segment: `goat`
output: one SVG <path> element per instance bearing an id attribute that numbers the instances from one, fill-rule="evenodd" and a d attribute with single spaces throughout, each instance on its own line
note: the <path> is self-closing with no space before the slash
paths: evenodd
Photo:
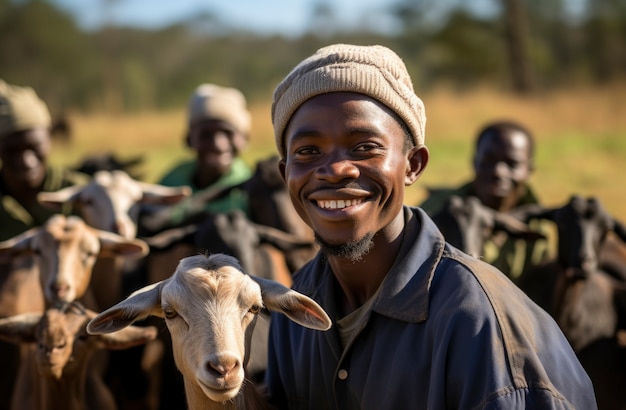
<path id="1" fill-rule="evenodd" d="M 129 239 L 137 237 L 137 224 L 139 217 L 140 205 L 157 206 L 175 204 L 191 194 L 190 188 L 186 186 L 178 187 L 170 187 L 142 182 L 132 178 L 127 172 L 121 170 L 109 171 L 102 170 L 95 173 L 88 184 L 71 186 L 55 192 L 40 192 L 36 199 L 42 204 L 58 211 L 69 205 L 76 209 L 78 214 L 90 225 L 98 229 L 115 233 Z"/>
<path id="2" fill-rule="evenodd" d="M 169 187 L 141 182 L 133 178 L 126 172 L 121 170 L 109 171 L 102 170 L 95 173 L 88 184 L 68 187 L 55 192 L 40 192 L 37 198 L 40 203 L 53 209 L 60 210 L 69 205 L 84 219 L 87 224 L 97 229 L 114 233 L 131 240 L 137 237 L 137 227 L 141 206 L 167 206 L 178 202 L 191 194 L 190 187 Z M 123 279 L 130 279 L 133 274 L 125 275 L 123 273 L 131 273 L 137 269 L 133 261 L 111 255 L 100 255 L 96 262 L 92 282 L 98 291 L 95 295 L 98 308 L 108 307 L 121 300 L 126 294 Z"/>
<path id="3" fill-rule="evenodd" d="M 527 281 L 520 283 L 520 287 L 533 299 L 554 317 L 590 375 L 596 389 L 598 403 L 609 403 L 621 396 L 619 405 L 606 408 L 626 408 L 626 395 L 621 394 L 622 386 L 626 385 L 626 367 L 615 368 L 617 362 L 625 363 L 624 344 L 618 340 L 626 327 L 626 283 L 605 272 L 601 266 L 600 253 L 609 232 L 626 242 L 626 230 L 623 225 L 612 217 L 596 197 L 584 198 L 574 194 L 565 205 L 555 208 L 529 207 L 515 211 L 527 220 L 534 218 L 545 218 L 555 222 L 558 230 L 558 254 L 556 260 L 543 266 L 539 266 L 535 272 L 527 276 Z M 621 382 L 619 390 L 605 388 L 615 381 L 617 376 Z"/>
<path id="4" fill-rule="evenodd" d="M 57 301 L 71 302 L 77 300 L 81 300 L 91 307 L 96 307 L 95 290 L 91 282 L 92 272 L 96 258 L 100 255 L 117 255 L 125 257 L 133 257 L 144 256 L 148 250 L 146 243 L 140 240 L 126 240 L 118 235 L 88 227 L 80 217 L 74 216 L 68 217 L 58 214 L 52 216 L 43 226 L 33 228 L 6 241 L 0 242 L 0 257 L 11 261 L 12 268 L 7 274 L 0 298 L 0 311 L 3 317 L 29 312 L 40 312 Z M 21 355 L 11 352 L 11 346 L 0 353 L 5 364 L 3 376 L 15 374 L 19 365 Z"/>
<path id="5" fill-rule="evenodd" d="M 312 248 L 313 244 L 308 241 L 274 228 L 253 223 L 241 211 L 233 211 L 228 213 L 209 215 L 203 222 L 182 227 L 169 229 L 146 239 L 150 246 L 150 253 L 146 259 L 148 279 L 148 284 L 168 278 L 175 269 L 179 260 L 185 257 L 204 252 L 215 253 L 223 253 L 236 257 L 242 265 L 245 271 L 254 276 L 275 280 L 287 287 L 291 287 L 292 281 L 291 272 L 284 256 L 294 249 Z M 184 396 L 182 379 L 179 373 L 175 371 L 175 365 L 168 351 L 171 345 L 168 332 L 162 332 L 159 340 L 146 346 L 146 356 L 155 344 L 161 343 L 159 350 L 163 355 L 159 358 L 152 357 L 153 371 L 149 372 L 153 393 L 160 396 L 159 402 L 166 406 L 179 402 Z M 269 316 L 260 314 L 252 336 L 251 357 L 246 367 L 247 373 L 252 380 L 260 380 L 263 376 L 267 362 L 267 335 L 269 328 Z M 167 390 L 156 388 L 160 383 L 171 387 Z"/>
<path id="6" fill-rule="evenodd" d="M 199 255 L 188 257 L 181 260 L 174 274 L 169 278 L 140 289 L 123 301 L 101 313 L 89 322 L 86 329 L 91 335 L 116 331 L 150 315 L 164 318 L 172 337 L 173 353 L 176 365 L 183 376 L 187 401 L 190 409 L 225 408 L 258 408 L 260 403 L 246 403 L 251 396 L 254 385 L 245 382 L 244 366 L 247 359 L 246 333 L 262 308 L 282 313 L 301 325 L 318 330 L 328 330 L 331 325 L 330 319 L 321 307 L 310 298 L 272 281 L 244 274 L 236 258 L 222 254 L 214 254 L 209 256 Z"/>
<path id="7" fill-rule="evenodd" d="M 497 211 L 482 204 L 478 198 L 472 196 L 464 197 L 453 195 L 447 200 L 439 211 L 431 216 L 433 220 L 441 231 L 447 242 L 474 257 L 480 257 L 483 253 L 483 246 L 486 240 L 498 231 L 503 231 L 513 237 L 531 241 L 546 238 L 542 233 L 531 230 L 529 226 L 511 215 Z"/>
<path id="8" fill-rule="evenodd" d="M 289 270 L 293 272 L 313 257 L 319 248 L 315 245 L 313 231 L 300 217 L 293 206 L 278 167 L 279 156 L 272 156 L 257 162 L 255 170 L 251 178 L 236 186 L 211 188 L 196 193 L 186 201 L 187 217 L 175 225 L 171 223 L 170 209 L 165 208 L 143 216 L 140 225 L 141 237 L 151 236 L 169 229 L 201 223 L 213 215 L 204 210 L 206 203 L 219 198 L 235 188 L 241 189 L 247 193 L 249 205 L 249 218 L 253 223 L 274 228 L 288 233 L 302 241 L 307 241 L 310 246 L 293 249 L 285 255 Z"/>
<path id="9" fill-rule="evenodd" d="M 626 242 L 626 229 L 622 223 L 611 217 L 596 197 L 585 198 L 574 194 L 564 206 L 547 209 L 536 205 L 517 209 L 516 213 L 525 220 L 540 218 L 552 220 L 556 224 L 558 232 L 558 252 L 556 260 L 540 267 L 520 285 L 527 293 L 554 316 L 576 351 L 597 338 L 606 337 L 614 337 L 616 329 L 626 326 L 624 314 L 626 306 L 626 283 L 615 278 L 602 270 L 599 256 L 605 240 L 610 231 Z"/>
<path id="10" fill-rule="evenodd" d="M 55 304 L 41 313 L 26 313 L 0 319 L 0 339 L 23 346 L 27 353 L 20 369 L 12 400 L 12 409 L 56 409 L 71 410 L 115 408 L 113 397 L 99 379 L 92 376 L 88 370 L 90 360 L 95 352 L 100 349 L 124 349 L 144 343 L 156 337 L 156 327 L 129 327 L 110 334 L 93 336 L 87 334 L 85 328 L 87 322 L 95 317 L 97 313 L 85 309 L 80 305 L 74 302 Z"/>
<path id="11" fill-rule="evenodd" d="M 32 228 L 25 232 L 0 243 L 0 256 L 4 258 L 13 258 L 36 255 L 37 268 L 32 275 L 38 275 L 40 286 L 21 290 L 28 292 L 23 296 L 35 305 L 28 306 L 30 311 L 41 311 L 45 306 L 58 301 L 72 302 L 85 296 L 88 290 L 93 291 L 90 285 L 93 267 L 98 255 L 121 255 L 125 257 L 145 256 L 148 250 L 147 243 L 138 239 L 128 240 L 118 235 L 89 227 L 81 217 L 55 214 L 42 226 Z"/>

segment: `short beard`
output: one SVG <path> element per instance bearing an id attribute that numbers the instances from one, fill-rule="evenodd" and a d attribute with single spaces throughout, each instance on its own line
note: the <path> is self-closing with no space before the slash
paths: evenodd
<path id="1" fill-rule="evenodd" d="M 320 246 L 321 250 L 326 257 L 334 256 L 348 259 L 349 260 L 354 263 L 362 261 L 363 259 L 370 251 L 374 246 L 373 238 L 375 234 L 369 234 L 359 240 L 336 245 L 325 242 L 322 238 L 315 234 L 316 241 Z"/>

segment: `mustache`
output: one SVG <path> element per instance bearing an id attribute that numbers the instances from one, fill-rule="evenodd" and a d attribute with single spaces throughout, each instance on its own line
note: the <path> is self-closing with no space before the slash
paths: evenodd
<path id="1" fill-rule="evenodd" d="M 340 183 L 332 184 L 326 182 L 322 184 L 314 186 L 307 190 L 307 195 L 314 192 L 327 190 L 350 189 L 364 191 L 371 191 L 371 188 L 363 185 L 356 181 L 351 181 L 346 183 L 344 182 Z"/>

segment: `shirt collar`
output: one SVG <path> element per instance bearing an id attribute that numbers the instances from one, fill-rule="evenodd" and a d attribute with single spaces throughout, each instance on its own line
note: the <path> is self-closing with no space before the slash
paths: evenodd
<path id="1" fill-rule="evenodd" d="M 396 319 L 414 323 L 427 320 L 428 314 L 430 285 L 436 268 L 443 254 L 445 243 L 444 239 L 439 230 L 427 214 L 419 208 L 404 207 L 406 225 L 401 250 L 396 261 L 382 283 L 378 297 L 371 309 L 378 313 Z"/>
<path id="2" fill-rule="evenodd" d="M 445 243 L 443 236 L 428 215 L 421 208 L 405 206 L 405 229 L 400 252 L 394 264 L 383 281 L 370 310 L 377 313 L 395 319 L 414 323 L 425 321 L 428 316 L 430 285 L 436 268 L 443 254 Z M 318 254 L 302 271 L 298 272 L 298 281 L 297 290 L 311 296 L 330 311 L 334 311 L 335 302 L 332 295 L 335 281 L 330 267 L 322 255 Z"/>

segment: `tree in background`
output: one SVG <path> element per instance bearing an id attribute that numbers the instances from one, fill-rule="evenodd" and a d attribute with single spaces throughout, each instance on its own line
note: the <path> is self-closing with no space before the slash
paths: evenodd
<path id="1" fill-rule="evenodd" d="M 416 86 L 423 91 L 444 82 L 464 89 L 483 83 L 517 92 L 569 86 L 576 83 L 605 83 L 626 78 L 626 0 L 587 0 L 581 3 L 562 0 L 494 0 L 490 2 L 467 2 L 460 0 L 398 0 L 387 10 L 385 24 L 391 19 L 393 30 L 381 30 L 382 21 L 372 15 L 357 29 L 338 28 L 332 2 L 320 2 L 312 10 L 308 33 L 298 37 L 263 35 L 228 25 L 210 13 L 201 14 L 165 28 L 152 30 L 108 25 L 89 31 L 81 29 L 69 15 L 55 6 L 52 0 L 0 0 L 0 77 L 11 83 L 34 86 L 53 109 L 125 111 L 182 107 L 197 83 L 214 82 L 241 89 L 251 101 L 268 99 L 277 83 L 294 64 L 320 47 L 329 43 L 382 44 L 398 51 L 404 58 Z M 570 10 L 573 3 L 581 6 L 576 14 Z M 479 10 L 477 4 L 492 5 Z"/>

